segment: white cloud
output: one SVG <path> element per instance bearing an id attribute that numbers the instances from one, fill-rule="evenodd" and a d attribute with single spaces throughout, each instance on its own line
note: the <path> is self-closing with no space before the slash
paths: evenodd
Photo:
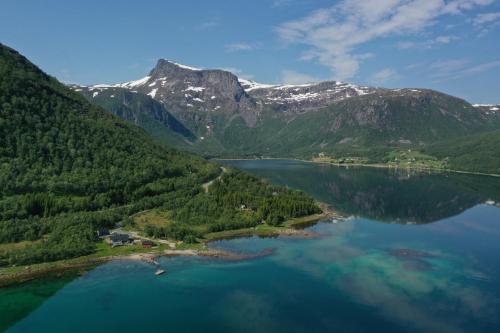
<path id="1" fill-rule="evenodd" d="M 496 0 L 455 0 L 451 1 L 448 1 L 444 6 L 443 12 L 446 13 L 456 14 L 460 14 L 463 11 L 470 10 L 477 6 L 483 6 L 488 5 L 494 2 Z"/>
<path id="2" fill-rule="evenodd" d="M 452 36 L 438 36 L 434 41 L 437 43 L 446 44 L 450 43 L 453 40 L 458 39 L 458 37 Z"/>
<path id="3" fill-rule="evenodd" d="M 225 47 L 226 51 L 230 52 L 247 51 L 255 50 L 261 48 L 262 44 L 258 42 L 253 43 L 239 42 L 237 43 L 233 43 L 225 45 Z"/>
<path id="4" fill-rule="evenodd" d="M 402 49 L 406 49 L 419 48 L 429 49 L 441 44 L 448 44 L 455 40 L 461 39 L 459 37 L 455 36 L 448 35 L 444 35 L 425 41 L 405 41 L 398 43 L 398 48 Z"/>
<path id="5" fill-rule="evenodd" d="M 281 82 L 284 84 L 300 84 L 316 82 L 320 81 L 319 79 L 307 74 L 301 73 L 291 70 L 283 70 L 281 74 Z"/>
<path id="6" fill-rule="evenodd" d="M 454 0 L 450 1 L 438 0 L 380 0 L 376 1 L 356 0 L 343 0 L 338 4 L 329 8 L 318 10 L 298 20 L 286 22 L 277 27 L 276 31 L 283 40 L 289 43 L 309 45 L 308 51 L 303 55 L 302 59 L 315 60 L 330 68 L 335 79 L 342 79 L 351 78 L 358 72 L 361 60 L 356 52 L 357 47 L 373 40 L 394 35 L 410 35 L 418 32 L 435 23 L 437 19 L 445 15 L 458 14 L 476 7 L 490 4 L 494 0 Z"/>
<path id="7" fill-rule="evenodd" d="M 476 25 L 481 25 L 486 23 L 490 23 L 500 19 L 500 12 L 493 12 L 489 13 L 479 14 L 473 19 L 473 23 Z"/>
<path id="8" fill-rule="evenodd" d="M 382 84 L 390 81 L 394 81 L 399 80 L 401 76 L 399 74 L 396 70 L 389 68 L 385 68 L 373 74 L 369 79 L 369 81 L 374 83 L 377 84 Z"/>
<path id="9" fill-rule="evenodd" d="M 463 59 L 450 59 L 448 60 L 440 61 L 430 64 L 429 69 L 431 70 L 430 77 L 437 82 L 457 79 L 474 75 L 481 73 L 500 67 L 500 60 L 497 60 L 474 65 L 470 65 L 468 61 Z"/>
<path id="10" fill-rule="evenodd" d="M 294 0 L 273 0 L 272 5 L 273 8 L 286 6 L 290 5 L 293 1 Z"/>
<path id="11" fill-rule="evenodd" d="M 463 70 L 454 77 L 457 78 L 476 74 L 484 72 L 500 67 L 500 60 L 495 60 L 497 61 L 493 61 L 473 66 Z"/>
<path id="12" fill-rule="evenodd" d="M 478 29 L 480 30 L 480 34 L 479 35 L 480 37 L 486 34 L 492 29 L 495 27 L 500 25 L 500 12 L 491 12 L 489 13 L 484 13 L 476 15 L 472 21 L 473 25 Z"/>
<path id="13" fill-rule="evenodd" d="M 199 24 L 197 27 L 198 30 L 205 30 L 210 29 L 216 27 L 220 25 L 220 19 L 218 18 L 211 18 Z"/>
<path id="14" fill-rule="evenodd" d="M 432 63 L 430 67 L 435 73 L 435 75 L 439 75 L 446 74 L 454 72 L 461 70 L 466 67 L 467 63 L 468 63 L 466 60 L 462 59 L 449 59 L 447 60 L 442 60 Z"/>

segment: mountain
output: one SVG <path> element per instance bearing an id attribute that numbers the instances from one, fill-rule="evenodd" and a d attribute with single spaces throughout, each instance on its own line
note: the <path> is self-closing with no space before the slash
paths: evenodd
<path id="1" fill-rule="evenodd" d="M 479 113 L 468 102 L 431 90 L 401 89 L 403 90 L 384 90 L 341 100 L 327 107 L 311 112 L 307 112 L 299 116 L 289 117 L 283 120 L 279 130 L 267 130 L 274 134 L 264 142 L 261 148 L 273 152 L 284 153 L 298 157 L 315 155 L 321 153 L 332 155 L 360 155 L 379 160 L 375 154 L 378 150 L 385 151 L 390 149 L 420 147 L 438 141 L 496 128 L 486 116 Z"/>
<path id="2" fill-rule="evenodd" d="M 474 106 L 462 99 L 428 89 L 389 89 L 361 86 L 342 82 L 330 81 L 298 85 L 280 85 L 262 84 L 242 79 L 227 71 L 208 69 L 198 69 L 161 59 L 149 75 L 139 80 L 119 84 L 88 86 L 86 90 L 123 88 L 152 97 L 168 109 L 196 138 L 191 145 L 182 148 L 209 156 L 235 157 L 252 156 L 311 158 L 320 154 L 337 157 L 356 157 L 367 162 L 385 162 L 396 149 L 420 149 L 437 142 L 494 130 L 500 128 L 500 114 L 495 106 Z"/>
<path id="3" fill-rule="evenodd" d="M 500 104 L 494 105 L 496 104 L 474 104 L 473 107 L 478 111 L 486 118 L 490 120 L 494 123 L 495 123 L 497 128 L 500 128 Z"/>
<path id="4" fill-rule="evenodd" d="M 259 105 L 271 106 L 273 110 L 290 113 L 301 113 L 325 107 L 348 98 L 361 96 L 383 90 L 381 89 L 354 85 L 352 84 L 334 81 L 328 81 L 317 83 L 294 85 L 278 85 L 260 84 L 249 80 L 239 79 L 240 84 L 251 97 L 257 100 Z"/>
<path id="5" fill-rule="evenodd" d="M 234 169 L 224 169 L 199 157 L 175 150 L 157 142 L 142 129 L 119 118 L 87 100 L 43 72 L 16 51 L 0 44 L 0 135 L 2 142 L 0 151 L 0 266 L 37 263 L 75 257 L 96 252 L 96 230 L 120 223 L 133 230 L 164 238 L 196 242 L 210 232 L 256 226 L 263 222 L 278 224 L 285 219 L 311 214 L 320 211 L 313 199 L 300 192 L 271 185 Z M 175 127 L 175 121 L 153 104 L 150 115 L 166 117 L 170 129 Z M 154 224 L 135 217 L 138 212 L 155 216 Z M 133 118 L 133 112 L 126 116 Z"/>
<path id="6" fill-rule="evenodd" d="M 192 132 L 188 129 L 179 121 L 159 102 L 147 95 L 119 87 L 108 88 L 104 89 L 96 87 L 89 87 L 74 85 L 70 85 L 71 89 L 84 95 L 90 101 L 100 106 L 123 119 L 145 129 L 150 134 L 161 141 L 168 142 L 179 147 L 189 144 L 196 138 Z"/>
<path id="7" fill-rule="evenodd" d="M 87 90 L 98 92 L 114 88 L 123 88 L 148 95 L 162 103 L 174 114 L 182 116 L 194 112 L 236 114 L 241 114 L 247 125 L 251 127 L 255 125 L 259 112 L 270 107 L 274 110 L 298 113 L 327 106 L 334 102 L 347 98 L 375 92 L 375 88 L 363 87 L 334 81 L 315 84 L 295 85 L 266 85 L 242 79 L 227 71 L 215 69 L 199 69 L 179 64 L 170 60 L 160 59 L 147 76 L 138 80 L 112 85 L 100 84 L 87 87 Z M 74 88 L 82 90 L 82 86 Z"/>

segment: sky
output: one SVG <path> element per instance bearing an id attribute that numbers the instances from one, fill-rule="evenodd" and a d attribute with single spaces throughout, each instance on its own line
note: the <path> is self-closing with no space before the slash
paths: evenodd
<path id="1" fill-rule="evenodd" d="M 463 98 L 472 103 L 500 103 L 500 0 L 252 0 L 199 0 L 140 0 L 98 0 L 73 1 L 63 0 L 0 0 L 0 42 L 16 49 L 48 73 L 67 83 L 91 84 L 125 82 L 146 76 L 160 57 L 195 67 L 228 69 L 240 77 L 264 83 L 304 83 L 325 80 L 338 80 L 364 85 L 394 88 L 400 87 L 431 88 Z"/>

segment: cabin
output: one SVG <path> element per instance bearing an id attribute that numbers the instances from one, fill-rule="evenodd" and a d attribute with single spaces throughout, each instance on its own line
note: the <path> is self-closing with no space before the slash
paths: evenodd
<path id="1" fill-rule="evenodd" d="M 131 238 L 128 234 L 124 233 L 118 233 L 114 232 L 109 236 L 111 243 L 112 247 L 119 246 L 129 243 L 133 240 Z"/>
<path id="2" fill-rule="evenodd" d="M 155 243 L 153 241 L 149 240 L 142 240 L 142 247 L 145 248 L 153 248 L 151 247 L 155 246 Z"/>
<path id="3" fill-rule="evenodd" d="M 98 237 L 102 237 L 109 236 L 110 234 L 109 230 L 105 228 L 103 228 L 98 230 L 97 231 L 97 235 Z"/>

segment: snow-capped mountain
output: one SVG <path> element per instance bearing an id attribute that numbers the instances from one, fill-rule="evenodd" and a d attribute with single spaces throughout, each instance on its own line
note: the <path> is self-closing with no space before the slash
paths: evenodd
<path id="1" fill-rule="evenodd" d="M 97 95 L 101 90 L 113 88 L 123 88 L 148 95 L 165 105 L 174 112 L 179 112 L 190 109 L 202 111 L 216 111 L 221 109 L 233 111 L 239 108 L 255 108 L 255 103 L 246 93 L 238 81 L 237 77 L 229 72 L 221 70 L 204 70 L 186 66 L 168 60 L 160 59 L 154 69 L 145 77 L 141 79 L 124 83 L 107 85 L 101 84 L 85 87 L 76 87 L 75 90 L 86 89 L 93 91 Z"/>
<path id="2" fill-rule="evenodd" d="M 255 123 L 255 118 L 262 110 L 267 109 L 292 114 L 297 114 L 320 109 L 351 98 L 368 95 L 378 98 L 397 97 L 411 97 L 421 101 L 433 94 L 431 90 L 425 89 L 389 89 L 370 87 L 335 81 L 290 85 L 264 84 L 240 78 L 228 71 L 216 69 L 203 69 L 187 66 L 170 60 L 160 59 L 147 76 L 137 80 L 115 84 L 100 84 L 88 86 L 70 86 L 77 91 L 92 92 L 92 97 L 97 97 L 103 90 L 120 88 L 148 95 L 158 101 L 174 113 L 180 113 L 191 110 L 205 112 L 243 113 L 247 124 Z M 475 104 L 474 108 L 480 111 L 483 118 L 500 117 L 500 105 Z"/>
<path id="3" fill-rule="evenodd" d="M 242 79 L 227 71 L 215 69 L 201 69 L 187 66 L 168 60 L 160 59 L 155 67 L 146 77 L 128 82 L 116 84 L 99 84 L 85 87 L 81 86 L 72 86 L 76 90 L 87 89 L 94 92 L 96 97 L 102 90 L 112 88 L 123 88 L 146 94 L 166 105 L 175 112 L 191 108 L 202 111 L 213 111 L 222 110 L 229 112 L 239 109 L 248 111 L 252 110 L 257 111 L 269 106 L 280 111 L 298 113 L 327 106 L 347 98 L 373 93 L 381 89 L 333 81 L 296 85 L 284 85 L 262 84 L 252 81 Z"/>
<path id="4" fill-rule="evenodd" d="M 161 59 L 148 75 L 138 80 L 116 84 L 104 84 L 88 86 L 71 86 L 74 90 L 80 92 L 88 99 L 115 114 L 142 127 L 157 138 L 182 149 L 190 150 L 208 156 L 312 156 L 321 153 L 337 156 L 346 152 L 359 155 L 376 153 L 377 158 L 394 149 L 420 149 L 433 143 L 500 129 L 500 114 L 498 105 L 472 105 L 465 100 L 432 90 L 408 88 L 394 89 L 360 86 L 348 83 L 329 81 L 296 85 L 263 84 L 239 78 L 231 72 L 215 69 L 201 69 L 182 65 L 172 61 Z"/>
<path id="5" fill-rule="evenodd" d="M 378 90 L 375 88 L 365 87 L 352 84 L 335 81 L 326 81 L 317 83 L 313 83 L 294 85 L 276 85 L 262 84 L 247 80 L 240 79 L 239 82 L 248 94 L 252 97 L 265 105 L 271 105 L 278 109 L 283 111 L 302 112 L 327 106 L 339 101 L 352 97 L 360 96 L 373 93 Z"/>
<path id="6" fill-rule="evenodd" d="M 490 116 L 500 116 L 500 104 L 494 105 L 496 104 L 474 104 L 473 107 L 474 107 L 480 111 L 485 115 Z"/>

